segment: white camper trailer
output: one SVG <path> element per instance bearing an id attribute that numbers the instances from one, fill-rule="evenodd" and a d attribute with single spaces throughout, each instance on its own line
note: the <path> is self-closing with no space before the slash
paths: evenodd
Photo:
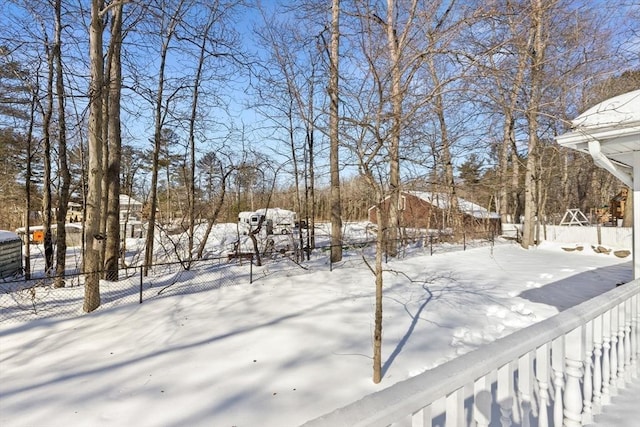
<path id="1" fill-rule="evenodd" d="M 267 234 L 289 234 L 293 232 L 297 224 L 297 215 L 295 212 L 279 208 L 270 208 L 268 209 L 259 209 L 254 212 L 240 212 L 238 220 L 240 223 L 247 224 L 251 230 L 255 229 L 260 223 L 261 218 L 262 220 L 262 226 L 266 233 Z"/>

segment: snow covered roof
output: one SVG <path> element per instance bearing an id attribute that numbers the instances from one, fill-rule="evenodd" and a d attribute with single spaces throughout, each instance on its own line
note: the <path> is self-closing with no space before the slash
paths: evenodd
<path id="1" fill-rule="evenodd" d="M 124 194 L 120 194 L 119 197 L 119 202 L 121 207 L 124 206 L 142 206 L 142 203 L 134 199 L 129 196 Z"/>
<path id="2" fill-rule="evenodd" d="M 573 120 L 571 131 L 556 137 L 557 142 L 563 146 L 590 154 L 597 165 L 609 171 L 627 185 L 632 186 L 633 153 L 640 150 L 640 90 L 635 90 L 606 100 L 590 108 Z"/>
<path id="3" fill-rule="evenodd" d="M 276 207 L 272 207 L 274 208 L 261 208 L 256 210 L 255 213 L 265 215 L 265 214 L 270 217 L 287 217 L 295 215 L 295 212 L 293 211 L 288 210 Z"/>
<path id="4" fill-rule="evenodd" d="M 464 213 L 472 216 L 476 218 L 500 218 L 499 213 L 492 212 L 481 206 L 462 198 L 457 198 L 459 210 Z M 411 194 L 441 209 L 448 209 L 450 201 L 448 193 L 439 193 L 419 191 L 406 191 L 407 194 Z"/>
<path id="5" fill-rule="evenodd" d="M 10 231 L 4 230 L 0 230 L 0 242 L 6 242 L 11 241 L 20 240 L 20 237 L 15 233 Z"/>
<path id="6" fill-rule="evenodd" d="M 611 126 L 620 127 L 625 127 L 631 124 L 640 123 L 640 90 L 636 90 L 606 100 L 588 109 L 572 121 L 573 128 L 591 128 Z"/>

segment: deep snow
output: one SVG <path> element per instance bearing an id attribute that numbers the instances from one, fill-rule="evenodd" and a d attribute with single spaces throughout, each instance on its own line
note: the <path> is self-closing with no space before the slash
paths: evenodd
<path id="1" fill-rule="evenodd" d="M 90 314 L 0 323 L 0 426 L 295 426 L 435 366 L 514 331 L 555 314 L 632 278 L 631 259 L 593 253 L 588 244 L 583 251 L 563 251 L 560 246 L 547 243 L 527 251 L 510 242 L 495 245 L 434 255 L 417 255 L 385 264 L 383 353 L 384 377 L 381 384 L 372 384 L 372 342 L 374 287 L 372 273 L 355 257 L 348 267 L 272 275 L 255 282 L 173 295 L 148 301 L 101 308 Z M 82 291 L 77 287 L 62 290 L 69 293 Z M 191 284 L 206 277 L 190 277 Z"/>

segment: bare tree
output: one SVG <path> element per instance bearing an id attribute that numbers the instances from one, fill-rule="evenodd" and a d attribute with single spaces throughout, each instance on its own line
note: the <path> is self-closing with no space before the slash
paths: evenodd
<path id="1" fill-rule="evenodd" d="M 228 164 L 223 163 L 220 155 L 213 152 L 208 152 L 200 160 L 200 165 L 206 177 L 207 197 L 206 196 L 207 213 L 205 217 L 207 221 L 207 226 L 204 232 L 197 249 L 197 258 L 202 259 L 207 241 L 213 227 L 222 211 L 226 197 L 228 181 L 232 173 L 237 170 L 230 160 Z M 214 198 L 214 186 L 217 190 L 216 194 Z"/>
<path id="2" fill-rule="evenodd" d="M 106 195 L 107 195 L 106 208 L 104 265 L 105 279 L 112 281 L 117 281 L 121 246 L 120 225 L 120 178 L 122 143 L 121 136 L 120 110 L 122 73 L 121 59 L 122 53 L 122 38 L 123 2 L 117 2 L 111 9 L 111 17 L 110 38 L 106 61 L 108 65 L 108 72 L 104 95 L 107 99 L 105 103 L 108 114 L 106 118 L 107 138 L 108 152 L 106 158 L 106 166 L 104 175 Z"/>
<path id="3" fill-rule="evenodd" d="M 61 46 L 62 18 L 61 13 L 62 7 L 61 0 L 56 0 L 54 4 L 55 14 L 55 34 L 52 54 L 55 62 L 55 82 L 57 97 L 58 129 L 58 173 L 61 181 L 58 190 L 56 231 L 57 237 L 55 287 L 63 287 L 66 267 L 66 223 L 71 181 L 67 157 L 67 133 L 65 99 L 66 98 L 63 70 L 62 51 Z"/>
<path id="4" fill-rule="evenodd" d="M 46 100 L 45 105 L 41 107 L 43 112 L 43 145 L 44 175 L 42 204 L 44 236 L 45 268 L 47 275 L 51 274 L 54 265 L 53 264 L 54 253 L 52 231 L 53 212 L 52 201 L 52 138 L 51 133 L 54 103 L 53 95 L 55 60 L 46 31 L 43 31 L 44 37 L 45 50 L 47 59 L 47 73 L 45 94 Z"/>
<path id="5" fill-rule="evenodd" d="M 210 30 L 216 21 L 214 13 L 210 13 L 206 22 L 201 30 L 202 34 L 200 41 L 197 65 L 193 85 L 191 108 L 188 133 L 189 143 L 189 160 L 190 164 L 188 182 L 188 215 L 189 219 L 188 240 L 187 248 L 188 252 L 188 261 L 190 262 L 192 257 L 194 245 L 194 232 L 196 217 L 195 196 L 196 146 L 196 124 L 200 91 L 201 81 L 207 53 L 207 47 Z M 198 251 L 198 259 L 202 256 L 203 245 Z M 210 231 L 209 227 L 203 242 L 206 242 L 206 238 Z M 214 211 L 214 216 L 217 217 L 218 213 Z M 224 201 L 224 192 L 221 198 Z M 215 218 L 212 218 L 211 226 Z"/>
<path id="6" fill-rule="evenodd" d="M 331 195 L 331 249 L 330 254 L 331 262 L 339 262 L 342 258 L 342 214 L 340 188 L 339 140 L 339 94 L 338 90 L 339 80 L 339 66 L 340 22 L 340 0 L 332 0 L 332 7 L 331 32 L 331 40 L 329 60 L 329 81 L 328 90 L 330 101 L 329 120 Z"/>
<path id="7" fill-rule="evenodd" d="M 295 211 L 310 224 L 306 235 L 308 247 L 313 247 L 314 207 L 312 201 L 315 187 L 314 148 L 314 135 L 316 124 L 315 102 L 316 68 L 320 53 L 318 42 L 323 31 L 305 27 L 301 28 L 296 22 L 291 22 L 286 14 L 281 15 L 277 12 L 270 14 L 263 10 L 264 25 L 257 33 L 260 41 L 270 53 L 268 61 L 259 76 L 261 83 L 257 94 L 258 103 L 257 108 L 273 125 L 274 138 L 281 133 L 287 134 L 277 138 L 289 147 L 289 153 L 284 154 L 289 160 L 292 168 Z M 300 248 L 304 245 L 304 235 L 302 227 L 298 236 Z"/>
<path id="8" fill-rule="evenodd" d="M 177 27 L 181 20 L 186 8 L 185 0 L 180 0 L 174 5 L 173 10 L 167 10 L 163 8 L 158 10 L 162 16 L 158 17 L 161 21 L 167 20 L 166 27 L 161 25 L 160 29 L 161 33 L 160 61 L 157 78 L 157 85 L 154 109 L 154 129 L 150 196 L 149 207 L 149 222 L 146 237 L 144 274 L 148 274 L 149 269 L 153 263 L 153 255 L 155 234 L 156 216 L 156 212 L 158 208 L 157 196 L 158 176 L 158 169 L 160 153 L 162 146 L 164 121 L 168 112 L 166 109 L 165 88 L 165 73 L 170 44 L 176 35 Z"/>
<path id="9" fill-rule="evenodd" d="M 102 139 L 103 115 L 103 84 L 104 78 L 103 49 L 102 44 L 104 27 L 103 16 L 103 0 L 91 0 L 91 20 L 89 29 L 90 67 L 89 108 L 88 133 L 88 190 L 86 204 L 85 231 L 84 238 L 85 250 L 83 267 L 85 274 L 85 295 L 83 309 L 86 313 L 96 309 L 100 304 L 100 292 L 99 281 L 102 268 L 101 257 L 101 247 L 105 237 L 100 234 L 102 187 L 102 153 L 104 141 Z"/>

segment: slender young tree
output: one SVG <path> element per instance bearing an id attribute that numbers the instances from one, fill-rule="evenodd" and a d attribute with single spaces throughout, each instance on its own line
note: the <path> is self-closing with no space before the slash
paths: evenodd
<path id="1" fill-rule="evenodd" d="M 154 107 L 154 128 L 151 181 L 149 208 L 149 219 L 146 237 L 144 274 L 146 275 L 153 263 L 153 257 L 156 221 L 156 214 L 158 207 L 158 184 L 159 162 L 163 141 L 163 129 L 164 123 L 167 113 L 165 103 L 165 89 L 166 69 L 169 52 L 169 48 L 176 35 L 176 31 L 184 13 L 185 1 L 179 0 L 171 12 L 163 9 L 159 11 L 163 16 L 159 18 L 163 21 L 167 20 L 166 26 L 160 29 L 161 33 L 160 60 L 157 76 L 157 86 Z"/>
<path id="2" fill-rule="evenodd" d="M 56 218 L 56 229 L 57 239 L 55 276 L 54 287 L 63 287 L 65 283 L 66 259 L 67 244 L 66 239 L 66 220 L 70 195 L 71 178 L 68 164 L 67 145 L 66 102 L 62 55 L 62 40 L 61 36 L 62 30 L 62 0 L 55 0 L 54 6 L 55 14 L 55 32 L 53 48 L 53 55 L 55 63 L 55 79 L 58 121 L 58 174 L 60 178 L 60 182 L 58 190 Z"/>
<path id="3" fill-rule="evenodd" d="M 24 220 L 25 228 L 25 235 L 30 237 L 25 238 L 24 246 L 24 263 L 25 279 L 30 281 L 31 275 L 31 249 L 30 228 L 32 204 L 32 184 L 34 156 L 34 130 L 36 110 L 37 100 L 37 84 L 32 86 L 32 98 L 30 108 L 30 115 L 26 139 L 25 177 L 25 216 Z"/>
<path id="4" fill-rule="evenodd" d="M 215 13 L 210 13 L 207 21 L 201 30 L 202 36 L 199 43 L 198 59 L 194 78 L 191 105 L 191 109 L 188 132 L 189 146 L 189 161 L 188 194 L 187 205 L 189 219 L 188 238 L 187 251 L 188 249 L 187 262 L 189 266 L 193 255 L 194 243 L 194 234 L 196 218 L 195 196 L 196 184 L 195 176 L 196 166 L 196 125 L 201 85 L 203 71 L 207 54 L 207 46 L 209 39 L 209 34 L 215 22 Z"/>
<path id="5" fill-rule="evenodd" d="M 204 232 L 197 249 L 197 260 L 203 257 L 207 241 L 210 234 L 223 209 L 226 198 L 228 181 L 230 176 L 237 170 L 228 157 L 228 165 L 222 162 L 219 150 L 218 154 L 211 152 L 207 153 L 200 161 L 200 167 L 205 170 L 207 178 L 207 190 L 206 205 L 211 208 L 207 210 L 205 217 L 207 221 L 207 226 Z M 214 198 L 214 187 L 217 190 Z M 214 179 L 218 180 L 214 186 Z"/>
<path id="6" fill-rule="evenodd" d="M 337 262 L 342 260 L 342 217 L 340 186 L 339 141 L 339 65 L 340 21 L 340 0 L 332 0 L 331 39 L 329 61 L 329 81 L 328 90 L 330 102 L 329 119 L 330 161 L 331 212 L 331 249 L 330 254 L 331 262 Z"/>
<path id="7" fill-rule="evenodd" d="M 51 274 L 54 267 L 54 254 L 52 230 L 53 215 L 52 196 L 52 189 L 53 185 L 52 178 L 52 123 L 54 103 L 53 91 L 54 83 L 54 74 L 55 60 L 46 31 L 43 31 L 45 38 L 44 40 L 47 59 L 46 98 L 45 105 L 41 107 L 43 111 L 43 149 L 44 171 L 43 193 L 42 204 L 44 236 L 45 270 L 47 275 Z"/>
<path id="8" fill-rule="evenodd" d="M 529 48 L 529 98 L 525 110 L 528 134 L 528 154 L 525 172 L 525 200 L 524 221 L 522 241 L 522 247 L 526 249 L 535 243 L 535 231 L 536 219 L 539 213 L 538 208 L 539 201 L 536 196 L 536 187 L 538 183 L 538 177 L 536 173 L 536 168 L 538 160 L 538 137 L 539 115 L 541 111 L 541 103 L 544 66 L 547 34 L 545 30 L 546 8 L 542 0 L 533 0 L 531 12 L 531 42 Z"/>

